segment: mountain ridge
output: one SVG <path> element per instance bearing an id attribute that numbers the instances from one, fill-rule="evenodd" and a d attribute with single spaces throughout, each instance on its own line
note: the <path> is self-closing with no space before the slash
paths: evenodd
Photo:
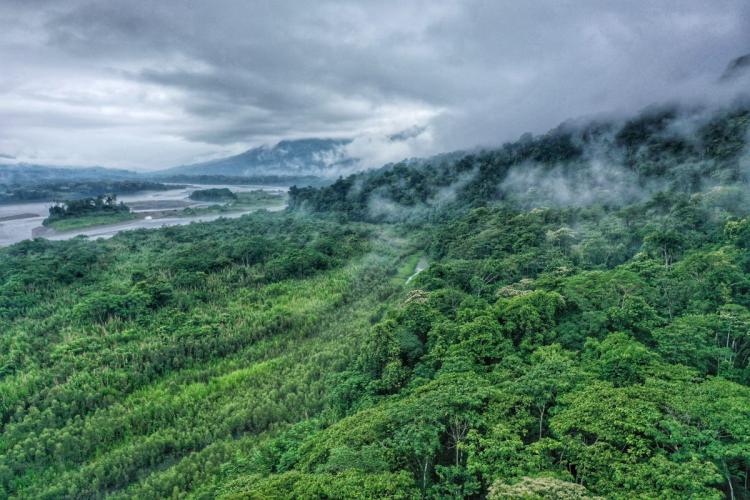
<path id="1" fill-rule="evenodd" d="M 237 155 L 193 164 L 181 165 L 154 172 L 151 175 L 219 175 L 243 177 L 258 175 L 312 175 L 326 177 L 335 177 L 342 170 L 352 167 L 358 160 L 347 156 L 344 147 L 351 143 L 352 139 L 312 138 L 303 139 L 285 139 L 272 146 L 264 145 L 253 148 Z"/>

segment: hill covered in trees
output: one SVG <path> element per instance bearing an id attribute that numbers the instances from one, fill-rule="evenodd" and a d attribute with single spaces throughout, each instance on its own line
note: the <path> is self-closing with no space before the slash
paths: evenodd
<path id="1" fill-rule="evenodd" d="M 432 214 L 495 203 L 509 204 L 522 208 L 536 207 L 587 206 L 620 207 L 643 201 L 660 192 L 683 193 L 697 192 L 746 180 L 750 170 L 746 147 L 748 124 L 750 120 L 750 103 L 740 103 L 722 110 L 666 106 L 652 107 L 627 120 L 575 121 L 563 124 L 544 135 L 534 137 L 529 134 L 498 149 L 469 153 L 456 153 L 423 160 L 412 160 L 344 178 L 323 189 L 293 188 L 290 193 L 291 206 L 315 212 L 339 212 L 354 220 L 389 221 L 422 220 Z"/>
<path id="2" fill-rule="evenodd" d="M 288 211 L 157 230 L 122 233 L 107 241 L 24 242 L 0 251 L 0 497 L 32 498 L 750 498 L 750 204 L 748 198 L 750 110 L 739 104 L 721 111 L 655 107 L 627 120 L 564 124 L 541 137 L 525 136 L 498 149 L 401 163 L 342 179 L 328 187 L 291 189 Z"/>

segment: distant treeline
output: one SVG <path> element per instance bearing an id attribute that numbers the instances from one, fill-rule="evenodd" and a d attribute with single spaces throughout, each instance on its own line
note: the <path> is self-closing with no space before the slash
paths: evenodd
<path id="1" fill-rule="evenodd" d="M 161 191 L 183 187 L 164 184 L 160 182 L 148 181 L 125 180 L 111 181 L 101 180 L 103 181 L 71 181 L 43 183 L 31 186 L 25 185 L 11 185 L 4 187 L 0 187 L 0 203 L 11 203 L 41 201 L 49 201 L 59 199 L 70 200 L 95 197 L 104 193 L 129 194 L 144 191 Z"/>
<path id="2" fill-rule="evenodd" d="M 22 163 L 20 164 L 0 164 L 0 186 L 26 186 L 43 184 L 92 181 L 105 181 L 132 180 L 137 178 L 139 174 L 135 172 L 121 169 L 98 167 L 57 167 Z"/>
<path id="3" fill-rule="evenodd" d="M 242 177 L 236 176 L 212 175 L 182 175 L 159 176 L 155 178 L 161 181 L 166 182 L 193 183 L 198 184 L 214 184 L 245 185 L 249 184 L 279 186 L 287 186 L 291 185 L 321 187 L 330 184 L 331 180 L 313 176 L 296 176 L 274 175 L 266 175 Z"/>

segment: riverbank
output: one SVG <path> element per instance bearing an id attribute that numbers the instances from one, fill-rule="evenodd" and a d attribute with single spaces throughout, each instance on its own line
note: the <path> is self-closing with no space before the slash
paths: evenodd
<path id="1" fill-rule="evenodd" d="M 286 206 L 286 186 L 273 187 L 249 185 L 245 186 L 230 186 L 239 199 L 227 204 L 213 204 L 190 201 L 189 196 L 193 190 L 225 186 L 205 185 L 194 185 L 187 188 L 180 187 L 170 191 L 143 193 L 135 195 L 124 195 L 121 199 L 136 217 L 122 222 L 115 222 L 98 220 L 96 225 L 88 225 L 60 230 L 42 226 L 43 220 L 53 202 L 40 202 L 9 205 L 0 205 L 0 246 L 5 246 L 27 239 L 40 237 L 53 240 L 69 239 L 80 235 L 92 238 L 110 237 L 120 231 L 157 228 L 167 226 L 187 224 L 193 222 L 206 222 L 220 218 L 234 218 L 253 211 L 265 209 L 271 211 L 283 210 Z"/>
<path id="2" fill-rule="evenodd" d="M 15 214 L 13 215 L 0 217 L 0 223 L 5 222 L 41 217 L 37 214 L 31 213 L 23 213 L 21 214 Z"/>

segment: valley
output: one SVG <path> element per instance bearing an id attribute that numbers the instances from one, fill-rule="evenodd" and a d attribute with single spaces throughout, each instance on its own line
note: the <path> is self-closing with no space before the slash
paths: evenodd
<path id="1" fill-rule="evenodd" d="M 749 0 L 629 2 L 371 1 L 3 0 L 0 8 L 0 500 L 750 500 L 750 4 Z"/>

